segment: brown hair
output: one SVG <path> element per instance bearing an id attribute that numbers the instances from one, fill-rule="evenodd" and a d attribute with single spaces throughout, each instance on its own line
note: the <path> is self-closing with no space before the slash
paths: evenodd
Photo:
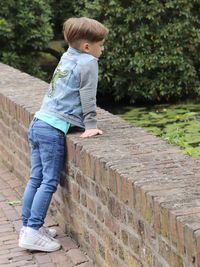
<path id="1" fill-rule="evenodd" d="M 78 46 L 80 41 L 82 40 L 86 40 L 91 42 L 95 42 L 102 41 L 107 35 L 109 30 L 102 24 L 96 20 L 84 17 L 80 17 L 82 18 L 70 18 L 64 22 L 63 27 L 64 39 L 65 37 L 66 42 L 73 46 Z"/>

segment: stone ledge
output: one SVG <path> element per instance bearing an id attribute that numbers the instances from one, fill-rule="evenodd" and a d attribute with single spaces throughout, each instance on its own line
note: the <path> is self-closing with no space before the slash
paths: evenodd
<path id="1" fill-rule="evenodd" d="M 98 109 L 98 115 L 99 127 L 104 131 L 104 135 L 88 139 L 80 139 L 80 132 L 73 131 L 66 137 L 67 149 L 67 162 L 61 185 L 55 195 L 52 208 L 63 228 L 75 237 L 80 244 L 87 250 L 100 266 L 116 266 L 189 267 L 200 267 L 200 228 L 199 217 L 200 191 L 199 178 L 200 160 L 186 155 L 178 148 L 169 144 L 101 109 Z M 0 97 L 2 132 L 7 128 L 11 131 L 18 132 L 16 139 L 21 137 L 25 143 L 25 137 L 20 134 L 27 127 L 33 115 L 39 108 L 44 93 L 47 87 L 47 83 L 0 63 Z M 2 135 L 0 145 L 3 158 L 18 175 L 25 176 L 28 172 L 28 164 L 23 161 L 23 152 L 27 158 L 27 150 L 21 146 L 14 149 L 14 145 L 8 136 Z M 24 172 L 18 169 L 22 165 L 26 169 Z M 11 143 L 8 150 L 7 143 Z M 131 240 L 135 240 L 135 246 Z"/>

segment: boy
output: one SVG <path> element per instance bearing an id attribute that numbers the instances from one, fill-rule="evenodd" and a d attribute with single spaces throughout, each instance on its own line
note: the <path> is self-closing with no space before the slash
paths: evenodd
<path id="1" fill-rule="evenodd" d="M 69 45 L 68 52 L 64 53 L 55 71 L 47 92 L 45 96 L 40 110 L 35 115 L 30 125 L 28 133 L 28 137 L 31 148 L 31 174 L 25 190 L 23 198 L 22 215 L 23 226 L 20 232 L 19 242 L 19 246 L 28 249 L 44 251 L 50 252 L 58 250 L 60 246 L 59 242 L 55 239 L 56 231 L 43 226 L 46 215 L 53 193 L 56 191 L 64 161 L 64 141 L 70 125 L 75 125 L 86 129 L 81 135 L 82 138 L 90 137 L 103 133 L 97 128 L 96 115 L 96 95 L 98 76 L 98 59 L 102 53 L 104 40 L 108 33 L 108 29 L 99 22 L 88 18 L 83 17 L 81 18 L 71 18 L 65 21 L 63 29 L 65 39 Z"/>

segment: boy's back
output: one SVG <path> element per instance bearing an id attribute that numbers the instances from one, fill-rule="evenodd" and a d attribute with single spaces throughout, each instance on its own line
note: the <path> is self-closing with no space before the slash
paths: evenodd
<path id="1" fill-rule="evenodd" d="M 96 108 L 96 93 L 98 78 L 98 59 L 91 55 L 80 51 L 71 47 L 63 54 L 63 55 L 55 71 L 51 82 L 48 90 L 44 98 L 42 106 L 40 111 L 49 115 L 55 116 L 61 119 L 66 120 L 73 125 L 81 127 L 87 127 L 96 128 L 96 119 L 93 118 Z M 86 115 L 92 112 L 91 117 Z"/>

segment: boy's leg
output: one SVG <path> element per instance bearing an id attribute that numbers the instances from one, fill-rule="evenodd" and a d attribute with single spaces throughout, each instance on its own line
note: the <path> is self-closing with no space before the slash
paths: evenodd
<path id="1" fill-rule="evenodd" d="M 23 197 L 22 214 L 22 218 L 23 226 L 27 226 L 27 223 L 31 213 L 31 208 L 34 197 L 36 192 L 40 185 L 42 181 L 42 164 L 40 156 L 39 147 L 37 143 L 35 142 L 34 137 L 33 130 L 32 128 L 34 124 L 34 120 L 30 126 L 28 133 L 29 145 L 30 143 L 31 149 L 31 172 L 30 177 L 25 189 Z"/>
<path id="2" fill-rule="evenodd" d="M 42 165 L 42 172 L 43 178 L 42 182 L 40 186 L 35 194 L 32 204 L 30 217 L 28 221 L 27 226 L 37 230 L 44 224 L 44 220 L 53 194 L 56 191 L 58 183 L 60 182 L 60 176 L 64 161 L 64 143 L 65 137 L 63 133 L 49 125 L 39 120 L 35 123 L 34 127 L 36 138 L 37 143 L 39 147 L 40 156 Z"/>

